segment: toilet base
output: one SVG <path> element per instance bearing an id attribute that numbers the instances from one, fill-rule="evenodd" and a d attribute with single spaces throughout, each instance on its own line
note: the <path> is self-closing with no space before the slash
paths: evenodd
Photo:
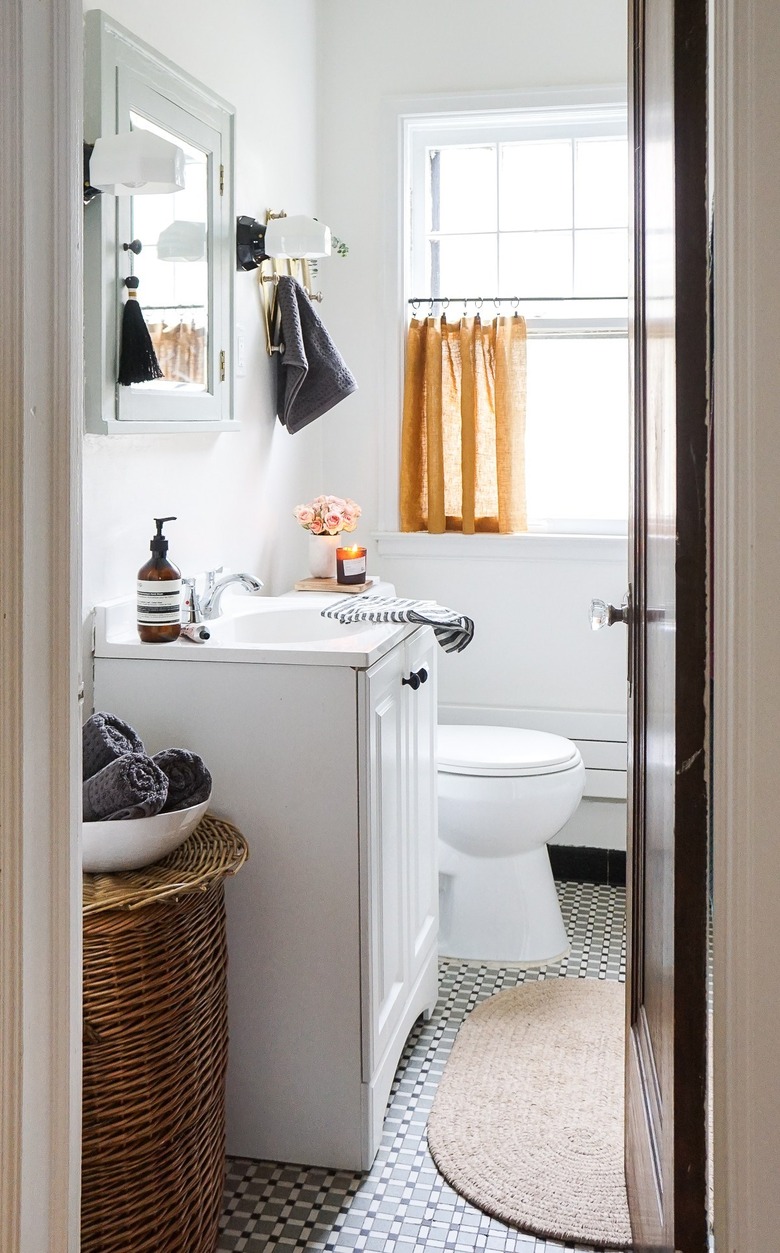
<path id="1" fill-rule="evenodd" d="M 442 956 L 496 964 L 541 965 L 551 963 L 565 955 L 569 947 L 550 865 L 546 845 L 506 858 L 472 857 L 440 841 L 440 928 L 439 951 Z"/>

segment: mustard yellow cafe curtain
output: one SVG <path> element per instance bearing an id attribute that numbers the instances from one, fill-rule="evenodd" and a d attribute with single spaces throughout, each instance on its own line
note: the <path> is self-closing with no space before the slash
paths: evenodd
<path id="1" fill-rule="evenodd" d="M 402 531 L 513 533 L 527 530 L 525 469 L 526 359 L 526 322 L 521 316 L 500 316 L 484 326 L 478 315 L 450 323 L 443 318 L 412 319 L 407 336 L 401 466 L 400 505 Z"/>

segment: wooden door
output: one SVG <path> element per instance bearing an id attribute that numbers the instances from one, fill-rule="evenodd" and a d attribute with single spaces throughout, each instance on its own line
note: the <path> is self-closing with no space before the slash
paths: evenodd
<path id="1" fill-rule="evenodd" d="M 630 644 L 632 690 L 630 695 L 629 934 L 626 1077 L 626 1166 L 630 1209 L 636 1249 L 703 1253 L 707 1244 L 705 1197 L 705 1014 L 707 855 L 706 708 L 708 697 L 708 642 L 706 618 L 708 403 L 706 108 L 706 0 L 631 0 L 630 124 L 634 151 L 634 281 L 631 313 L 633 442 Z"/>

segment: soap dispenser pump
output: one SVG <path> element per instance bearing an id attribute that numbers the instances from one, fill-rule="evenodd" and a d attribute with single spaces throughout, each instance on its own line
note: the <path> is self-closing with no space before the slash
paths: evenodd
<path id="1" fill-rule="evenodd" d="M 180 570 L 167 559 L 168 543 L 162 531 L 164 523 L 177 519 L 172 517 L 155 518 L 157 530 L 150 544 L 151 558 L 137 573 L 137 628 L 141 640 L 146 643 L 163 643 L 175 641 L 180 635 L 182 581 Z"/>

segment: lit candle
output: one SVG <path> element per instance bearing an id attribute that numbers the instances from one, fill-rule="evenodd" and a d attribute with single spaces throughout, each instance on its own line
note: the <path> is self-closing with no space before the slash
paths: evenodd
<path id="1" fill-rule="evenodd" d="M 337 564 L 337 582 L 342 585 L 359 584 L 366 582 L 366 548 L 355 545 L 348 547 L 339 547 L 336 552 Z"/>

